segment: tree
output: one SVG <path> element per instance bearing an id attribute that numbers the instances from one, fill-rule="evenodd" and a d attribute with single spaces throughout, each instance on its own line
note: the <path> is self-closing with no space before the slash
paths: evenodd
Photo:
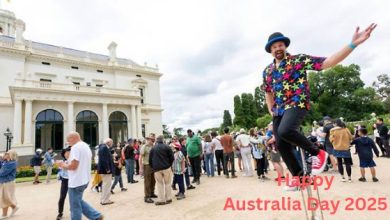
<path id="1" fill-rule="evenodd" d="M 386 112 L 390 112 L 390 78 L 388 74 L 382 74 L 377 77 L 377 80 L 379 81 L 375 81 L 373 84 L 374 89 L 375 87 L 376 92 L 380 97 L 383 102 L 384 106 Z"/>
<path id="2" fill-rule="evenodd" d="M 235 126 L 238 126 L 243 127 L 245 124 L 244 114 L 241 100 L 240 96 L 236 95 L 234 98 L 234 115 L 235 113 L 234 121 L 233 121 Z"/>
<path id="3" fill-rule="evenodd" d="M 162 125 L 163 129 L 163 134 L 164 138 L 171 138 L 172 136 L 170 131 L 169 133 L 169 129 L 167 125 Z"/>
<path id="4" fill-rule="evenodd" d="M 184 130 L 182 129 L 184 128 L 174 128 L 173 131 L 174 135 L 180 138 L 180 137 L 184 136 L 182 135 Z"/>
<path id="5" fill-rule="evenodd" d="M 230 110 L 224 110 L 223 121 L 223 122 L 221 126 L 222 129 L 226 127 L 229 127 L 233 125 L 231 115 L 229 111 Z"/>
<path id="6" fill-rule="evenodd" d="M 321 72 L 309 74 L 309 81 L 311 93 L 311 101 L 316 104 L 312 104 L 312 111 L 306 119 L 305 122 L 312 122 L 308 120 L 313 120 L 319 116 L 321 117 L 327 115 L 334 117 L 343 117 L 348 121 L 364 119 L 369 114 L 373 112 L 379 113 L 383 112 L 383 106 L 381 107 L 375 94 L 371 88 L 364 88 L 364 83 L 360 77 L 360 67 L 352 63 L 351 65 L 347 66 L 338 65 L 328 70 Z"/>
<path id="7" fill-rule="evenodd" d="M 264 91 L 259 88 L 261 87 L 256 87 L 254 95 L 254 97 L 256 105 L 257 113 L 257 117 L 259 117 L 263 116 L 263 115 L 268 113 L 267 108 L 265 101 L 265 93 Z"/>
<path id="8" fill-rule="evenodd" d="M 256 120 L 256 124 L 258 128 L 263 128 L 267 127 L 267 126 L 271 121 L 272 123 L 272 116 L 269 114 L 268 114 L 264 115 L 265 116 L 259 118 Z"/>

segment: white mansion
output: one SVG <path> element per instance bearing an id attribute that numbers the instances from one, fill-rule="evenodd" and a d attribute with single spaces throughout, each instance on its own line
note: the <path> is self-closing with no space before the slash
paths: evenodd
<path id="1" fill-rule="evenodd" d="M 112 42 L 108 47 L 108 56 L 26 40 L 22 37 L 25 27 L 24 22 L 16 18 L 13 12 L 0 9 L 0 145 L 0 151 L 4 151 L 6 147 L 6 137 L 2 134 L 9 128 L 13 135 L 12 146 L 22 156 L 32 155 L 36 148 L 41 148 L 45 151 L 49 147 L 59 150 L 63 148 L 65 144 L 66 134 L 71 131 L 76 131 L 80 133 L 83 140 L 93 147 L 107 137 L 111 137 L 115 143 L 125 141 L 129 138 L 140 138 L 150 133 L 162 134 L 162 127 L 159 80 L 162 75 L 158 69 L 138 64 L 128 59 L 123 59 L 116 56 L 116 43 Z"/>

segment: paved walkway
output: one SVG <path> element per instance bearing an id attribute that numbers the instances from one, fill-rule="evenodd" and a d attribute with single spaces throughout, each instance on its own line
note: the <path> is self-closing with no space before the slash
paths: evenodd
<path id="1" fill-rule="evenodd" d="M 161 220 L 166 219 L 172 220 L 177 219 L 258 219 L 287 220 L 294 219 L 301 220 L 305 219 L 304 211 L 291 211 L 292 207 L 286 211 L 271 211 L 272 206 L 268 203 L 268 211 L 261 210 L 231 211 L 223 211 L 228 197 L 237 200 L 255 200 L 259 198 L 265 200 L 275 200 L 281 202 L 284 198 L 286 202 L 296 200 L 301 201 L 301 192 L 283 192 L 281 187 L 277 186 L 275 181 L 260 182 L 256 177 L 240 177 L 236 179 L 227 179 L 220 177 L 208 178 L 202 175 L 201 184 L 196 189 L 186 192 L 187 199 L 179 201 L 174 200 L 172 204 L 164 206 L 143 203 L 143 180 L 136 184 L 127 184 L 128 192 L 120 192 L 118 187 L 111 199 L 116 203 L 110 206 L 101 206 L 99 202 L 100 194 L 86 189 L 84 198 L 93 206 L 102 212 L 108 220 L 143 219 L 157 219 Z M 390 219 L 390 209 L 389 205 L 390 193 L 390 159 L 382 158 L 375 159 L 378 166 L 377 171 L 380 182 L 373 184 L 369 171 L 367 175 L 368 183 L 362 183 L 357 180 L 360 175 L 358 166 L 358 159 L 354 157 L 353 175 L 353 183 L 340 183 L 340 176 L 336 174 L 334 182 L 328 191 L 320 190 L 322 198 L 328 202 L 342 200 L 337 211 L 332 216 L 329 211 L 325 211 L 325 219 L 341 219 L 346 220 L 353 219 L 366 220 L 378 219 L 376 220 Z M 21 220 L 29 219 L 40 220 L 54 220 L 57 213 L 57 202 L 59 197 L 60 183 L 54 181 L 49 184 L 32 185 L 31 183 L 25 183 L 17 184 L 16 194 L 20 209 L 15 217 L 10 219 Z M 366 199 L 373 197 L 377 199 L 366 202 L 366 207 L 364 211 L 346 211 L 346 197 L 358 198 L 362 197 Z M 367 211 L 368 205 L 375 202 L 371 208 L 378 208 L 378 197 L 383 197 L 388 208 L 384 211 Z M 70 219 L 69 212 L 65 212 L 64 219 Z M 271 171 L 269 177 L 276 178 L 275 172 Z M 68 202 L 66 202 L 65 210 L 69 210 Z M 333 175 L 328 173 L 324 175 L 330 178 Z M 364 201 L 360 200 L 361 207 Z M 246 209 L 250 208 L 247 203 Z"/>

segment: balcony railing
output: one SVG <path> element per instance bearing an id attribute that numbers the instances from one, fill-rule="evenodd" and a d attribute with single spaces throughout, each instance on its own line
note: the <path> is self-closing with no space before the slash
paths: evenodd
<path id="1" fill-rule="evenodd" d="M 87 86 L 77 85 L 69 83 L 70 84 L 51 82 L 41 81 L 29 80 L 17 79 L 16 82 L 15 86 L 29 88 L 34 88 L 48 90 L 58 90 L 66 92 L 73 92 L 88 93 L 109 94 L 113 95 L 132 96 L 136 96 L 140 97 L 140 93 L 138 89 L 116 89 L 101 87 Z"/>

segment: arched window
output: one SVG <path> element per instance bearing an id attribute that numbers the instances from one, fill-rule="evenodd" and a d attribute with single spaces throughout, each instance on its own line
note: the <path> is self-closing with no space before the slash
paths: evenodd
<path id="1" fill-rule="evenodd" d="M 126 141 L 128 137 L 127 118 L 125 114 L 124 113 L 119 111 L 114 111 L 116 112 L 111 113 L 109 117 L 109 134 L 115 144 L 118 143 Z"/>
<path id="2" fill-rule="evenodd" d="M 93 112 L 88 110 L 84 110 L 79 113 L 76 118 L 76 130 L 80 135 L 83 141 L 88 144 L 92 147 L 95 147 L 98 143 L 98 133 L 99 135 L 98 128 L 98 116 Z"/>
<path id="3" fill-rule="evenodd" d="M 35 147 L 40 148 L 45 152 L 50 147 L 55 150 L 59 150 L 63 149 L 63 136 L 64 138 L 63 129 L 63 117 L 58 111 L 51 109 L 46 110 L 42 111 L 38 114 L 36 118 L 35 133 Z"/>

